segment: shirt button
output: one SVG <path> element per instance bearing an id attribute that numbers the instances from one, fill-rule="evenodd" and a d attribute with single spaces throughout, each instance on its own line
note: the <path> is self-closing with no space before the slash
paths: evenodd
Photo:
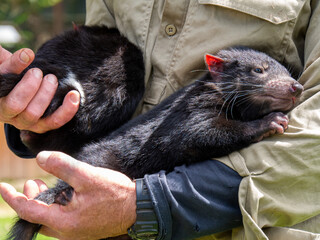
<path id="1" fill-rule="evenodd" d="M 168 24 L 170 25 L 167 25 L 165 29 L 166 33 L 168 36 L 172 36 L 176 34 L 177 30 L 175 26 L 172 24 Z"/>

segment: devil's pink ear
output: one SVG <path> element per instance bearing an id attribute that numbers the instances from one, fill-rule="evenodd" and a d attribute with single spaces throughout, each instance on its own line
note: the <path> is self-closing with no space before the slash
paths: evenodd
<path id="1" fill-rule="evenodd" d="M 74 22 L 72 22 L 73 28 L 74 31 L 78 31 L 79 29 L 78 25 Z"/>
<path id="2" fill-rule="evenodd" d="M 221 71 L 223 67 L 224 60 L 218 57 L 214 56 L 210 54 L 205 54 L 205 62 L 210 72 L 215 73 L 213 72 Z"/>

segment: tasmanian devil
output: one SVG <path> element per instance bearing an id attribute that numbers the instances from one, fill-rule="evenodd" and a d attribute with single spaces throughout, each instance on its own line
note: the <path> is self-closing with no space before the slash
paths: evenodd
<path id="1" fill-rule="evenodd" d="M 225 155 L 245 147 L 265 137 L 275 133 L 283 133 L 288 125 L 288 119 L 284 113 L 292 109 L 297 101 L 303 89 L 301 85 L 291 77 L 287 70 L 275 60 L 263 53 L 246 48 L 231 48 L 217 52 L 214 56 L 207 54 L 205 58 L 209 71 L 200 79 L 176 92 L 150 111 L 133 119 L 116 130 L 95 142 L 87 144 L 78 151 L 73 153 L 74 157 L 80 160 L 96 166 L 118 170 L 133 178 L 141 177 L 148 173 L 153 173 L 163 169 L 169 171 L 178 165 L 191 163 Z M 63 181 L 59 181 L 55 187 L 39 194 L 36 199 L 43 201 L 48 204 L 55 203 L 65 205 L 72 199 L 73 188 Z M 9 239 L 31 239 L 42 226 L 19 219 L 11 231 Z"/>
<path id="2" fill-rule="evenodd" d="M 44 74 L 53 74 L 57 76 L 59 85 L 54 98 L 42 117 L 50 115 L 62 104 L 64 97 L 70 90 L 78 90 L 81 95 L 81 102 L 78 112 L 71 121 L 59 129 L 42 134 L 38 134 L 28 131 L 21 131 L 21 140 L 34 154 L 42 150 L 58 150 L 71 154 L 75 152 L 86 143 L 96 139 L 117 128 L 131 118 L 144 92 L 144 64 L 141 51 L 124 37 L 119 34 L 118 30 L 104 27 L 97 27 L 75 26 L 73 30 L 67 32 L 48 41 L 38 50 L 34 61 L 27 69 L 20 74 L 10 74 L 0 75 L 0 97 L 6 96 L 21 79 L 30 68 L 40 68 Z"/>

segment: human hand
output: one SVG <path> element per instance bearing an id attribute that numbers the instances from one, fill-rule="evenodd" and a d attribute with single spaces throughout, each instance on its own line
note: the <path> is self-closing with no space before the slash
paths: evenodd
<path id="1" fill-rule="evenodd" d="M 33 223 L 39 223 L 43 225 L 40 232 L 43 234 L 61 239 L 98 239 L 126 234 L 129 227 L 135 222 L 136 214 L 136 206 L 135 183 L 124 174 L 111 170 L 92 166 L 78 161 L 67 155 L 57 152 L 40 152 L 37 157 L 37 162 L 41 168 L 70 184 L 74 189 L 74 194 L 70 203 L 66 206 L 56 204 L 48 205 L 42 202 L 33 199 L 38 193 L 47 189 L 46 185 L 40 180 L 30 181 L 26 182 L 24 189 L 24 194 L 17 192 L 11 185 L 4 183 L 0 183 L 0 192 L 3 198 L 18 214 L 22 218 Z"/>
<path id="2" fill-rule="evenodd" d="M 35 68 L 27 71 L 23 78 L 16 86 L 6 97 L 0 98 L 0 122 L 7 123 L 13 125 L 18 129 L 29 130 L 37 133 L 41 133 L 58 128 L 62 126 L 73 118 L 78 109 L 80 100 L 80 94 L 76 91 L 70 91 L 65 97 L 63 104 L 52 114 L 45 118 L 41 119 L 41 117 L 50 103 L 58 86 L 57 78 L 53 75 L 49 74 L 43 77 L 43 72 L 39 69 Z M 8 51 L 0 46 L 0 74 L 11 73 L 19 74 L 32 62 L 35 56 L 32 50 L 28 49 L 21 49 L 12 54 Z"/>

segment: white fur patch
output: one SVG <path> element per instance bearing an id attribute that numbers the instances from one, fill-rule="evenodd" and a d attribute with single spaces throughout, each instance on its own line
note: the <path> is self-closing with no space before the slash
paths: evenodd
<path id="1" fill-rule="evenodd" d="M 67 78 L 66 78 L 62 81 L 64 85 L 71 86 L 77 90 L 80 94 L 80 104 L 84 104 L 85 102 L 85 94 L 82 86 L 76 78 L 75 74 L 74 73 L 70 71 L 68 74 Z"/>

